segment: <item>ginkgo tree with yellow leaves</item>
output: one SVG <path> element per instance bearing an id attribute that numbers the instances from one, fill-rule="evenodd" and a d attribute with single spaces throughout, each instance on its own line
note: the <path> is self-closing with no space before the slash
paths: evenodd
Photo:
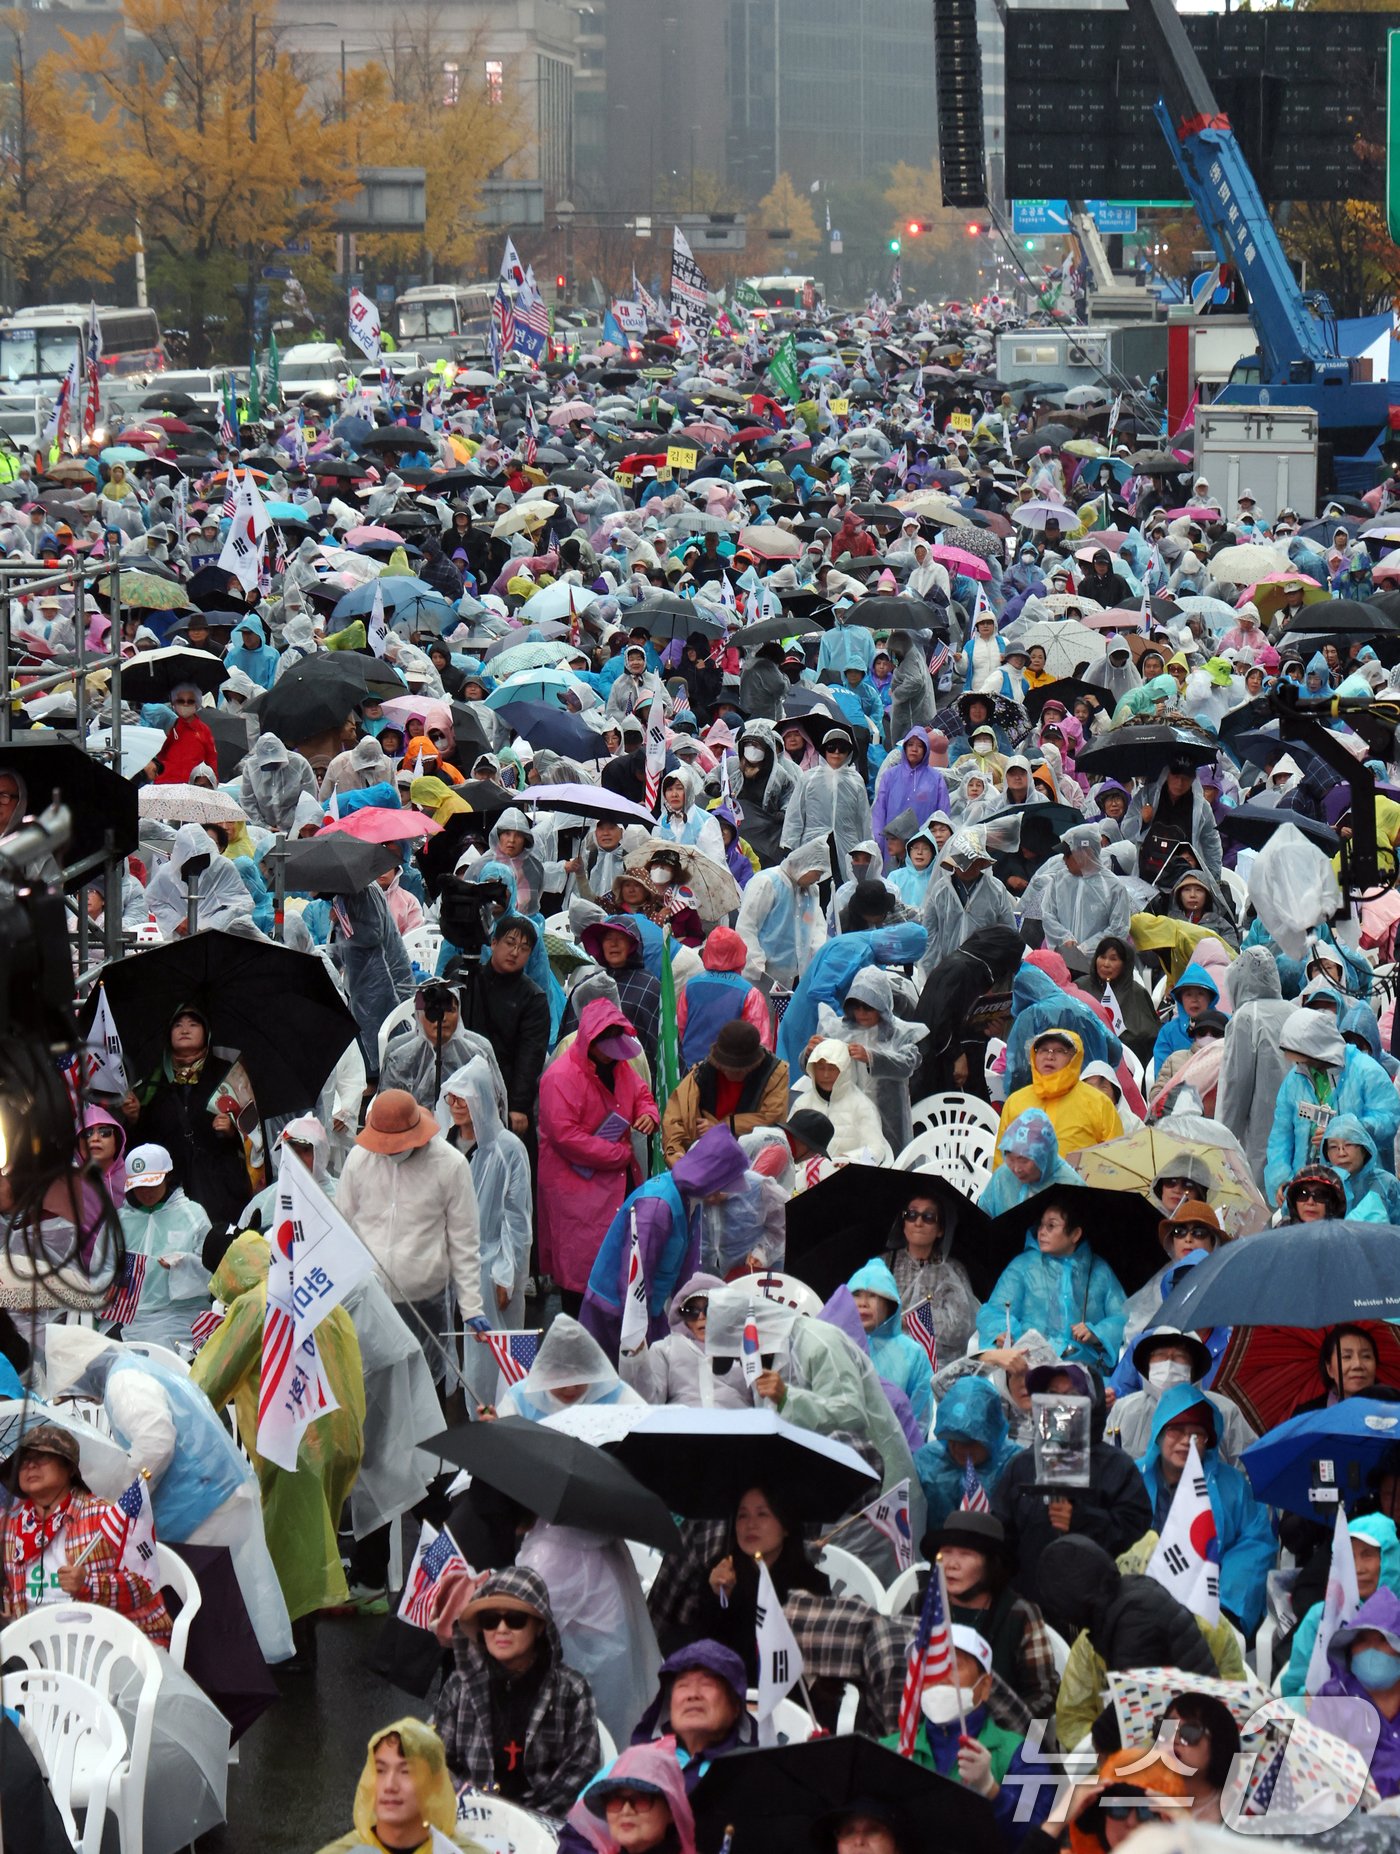
<path id="1" fill-rule="evenodd" d="M 211 325 L 227 318 L 238 288 L 246 294 L 263 262 L 290 239 L 327 233 L 334 210 L 357 186 L 351 132 L 345 123 L 322 120 L 290 58 L 276 43 L 274 8 L 260 0 L 124 0 L 125 33 L 81 38 L 68 34 L 67 74 L 96 98 L 96 114 L 107 119 L 100 167 L 108 204 L 141 221 L 153 266 L 185 310 L 191 363 L 204 364 L 211 349 Z"/>

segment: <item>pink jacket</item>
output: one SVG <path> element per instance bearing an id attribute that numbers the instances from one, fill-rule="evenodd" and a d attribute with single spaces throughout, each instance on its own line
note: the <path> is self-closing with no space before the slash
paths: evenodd
<path id="1" fill-rule="evenodd" d="M 545 1069 L 539 1088 L 539 1187 L 537 1196 L 541 1266 L 562 1287 L 579 1294 L 586 1289 L 594 1260 L 610 1224 L 628 1193 L 643 1180 L 634 1156 L 630 1131 L 615 1139 L 598 1139 L 595 1131 L 615 1112 L 630 1126 L 644 1113 L 659 1121 L 659 1110 L 649 1088 L 625 1060 L 614 1065 L 612 1090 L 608 1089 L 587 1054 L 592 1042 L 612 1028 L 631 1035 L 633 1027 L 617 1006 L 598 998 L 584 1007 L 577 1036 L 567 1051 Z"/>

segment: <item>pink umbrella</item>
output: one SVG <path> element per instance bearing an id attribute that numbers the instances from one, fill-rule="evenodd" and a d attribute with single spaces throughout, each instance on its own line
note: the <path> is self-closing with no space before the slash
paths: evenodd
<path id="1" fill-rule="evenodd" d="M 403 544 L 403 536 L 380 525 L 370 524 L 355 527 L 347 532 L 344 538 L 345 545 L 352 547 L 369 542 L 386 542 L 396 545 Z"/>
<path id="2" fill-rule="evenodd" d="M 453 738 L 453 726 L 450 706 L 439 698 L 408 695 L 390 698 L 381 704 L 381 712 L 398 726 L 405 727 L 416 718 L 422 722 L 422 732 L 435 727 Z"/>
<path id="3" fill-rule="evenodd" d="M 1090 542 L 1077 550 L 1075 558 L 1088 562 L 1099 548 L 1104 548 L 1113 553 L 1119 552 L 1128 536 L 1125 532 L 1113 529 L 1094 532 Z"/>
<path id="4" fill-rule="evenodd" d="M 347 834 L 361 841 L 378 844 L 412 840 L 440 833 L 443 827 L 422 814 L 388 807 L 365 807 L 343 818 L 328 820 L 317 834 Z"/>
<path id="5" fill-rule="evenodd" d="M 1279 584 L 1321 588 L 1321 583 L 1314 578 L 1300 572 L 1281 570 L 1267 575 L 1240 594 L 1235 604 L 1240 605 L 1254 600 L 1262 587 Z"/>
<path id="6" fill-rule="evenodd" d="M 683 433 L 702 446 L 708 446 L 724 442 L 729 435 L 725 428 L 717 424 L 704 421 L 698 421 L 683 427 Z"/>
<path id="7" fill-rule="evenodd" d="M 549 425 L 555 429 L 561 429 L 574 422 L 591 422 L 595 416 L 595 409 L 585 401 L 570 401 L 550 411 L 548 418 Z"/>
<path id="8" fill-rule="evenodd" d="M 933 545 L 929 551 L 934 559 L 964 576 L 983 581 L 990 581 L 992 577 L 989 565 L 983 560 L 956 547 L 944 545 Z"/>
<path id="9" fill-rule="evenodd" d="M 1091 629 L 1101 631 L 1141 631 L 1143 627 L 1141 608 L 1113 608 L 1083 612 L 1080 622 Z"/>
<path id="10" fill-rule="evenodd" d="M 1213 506 L 1206 508 L 1193 508 L 1183 507 L 1162 512 L 1166 519 L 1173 520 L 1185 517 L 1199 523 L 1209 518 L 1219 519 L 1223 511 Z"/>

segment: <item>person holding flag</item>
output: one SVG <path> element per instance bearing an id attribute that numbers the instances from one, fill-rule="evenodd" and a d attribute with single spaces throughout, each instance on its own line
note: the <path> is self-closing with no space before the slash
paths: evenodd
<path id="1" fill-rule="evenodd" d="M 1325 1597 L 1307 1608 L 1291 1640 L 1289 1658 L 1279 1682 L 1279 1691 L 1286 1697 L 1317 1691 L 1323 1681 L 1317 1675 L 1330 1676 L 1325 1656 L 1334 1630 L 1350 1622 L 1359 1607 L 1383 1586 L 1400 1597 L 1400 1539 L 1394 1521 L 1379 1512 L 1349 1518 L 1340 1506 Z M 1342 1558 L 1343 1537 L 1350 1565 Z"/>
<path id="2" fill-rule="evenodd" d="M 985 1496 L 990 1499 L 1008 1464 L 1022 1451 L 1009 1436 L 1006 1411 L 991 1379 L 972 1375 L 959 1378 L 938 1403 L 934 1437 L 914 1454 L 915 1467 L 926 1498 L 930 1526 L 938 1524 L 960 1508 L 966 1491 L 966 1473 L 971 1467 Z"/>
<path id="3" fill-rule="evenodd" d="M 724 1371 L 716 1373 L 705 1351 L 709 1294 L 724 1287 L 720 1278 L 698 1271 L 681 1284 L 667 1305 L 668 1336 L 650 1343 L 636 1355 L 621 1351 L 618 1368 L 622 1380 L 649 1404 L 744 1409 L 752 1407 L 746 1387 L 750 1379 L 741 1362 L 724 1362 Z M 702 1397 L 701 1374 L 710 1379 Z"/>
<path id="4" fill-rule="evenodd" d="M 780 1612 L 790 1593 L 798 1590 L 822 1597 L 830 1595 L 830 1580 L 811 1562 L 803 1541 L 802 1519 L 791 1497 L 757 1486 L 747 1489 L 736 1504 L 721 1551 L 707 1567 L 690 1624 L 693 1633 L 721 1643 L 742 1657 L 750 1686 L 759 1685 L 759 1611 L 772 1632 L 774 1610 Z M 801 1672 L 800 1657 L 792 1678 Z"/>
<path id="5" fill-rule="evenodd" d="M 934 1419 L 933 1377 L 930 1359 L 925 1349 L 903 1331 L 899 1288 L 886 1262 L 873 1258 L 856 1271 L 846 1284 L 853 1297 L 872 1360 L 882 1379 L 905 1395 L 920 1436 L 926 1436 Z"/>
<path id="6" fill-rule="evenodd" d="M 930 1526 L 919 1543 L 919 1557 L 929 1563 L 937 1562 L 942 1569 L 952 1623 L 974 1629 L 991 1646 L 993 1673 L 1022 1701 L 1035 1719 L 1052 1717 L 1059 1683 L 1051 1639 L 1040 1608 L 1013 1590 L 1004 1526 L 993 1514 L 965 1509 L 951 1512 L 938 1526 Z"/>

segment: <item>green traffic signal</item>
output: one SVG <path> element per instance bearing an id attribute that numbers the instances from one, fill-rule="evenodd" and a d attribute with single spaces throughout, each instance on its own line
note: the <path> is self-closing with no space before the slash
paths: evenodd
<path id="1" fill-rule="evenodd" d="M 889 239 L 889 249 L 892 254 L 897 255 L 901 254 L 902 246 L 901 241 L 898 237 Z"/>

